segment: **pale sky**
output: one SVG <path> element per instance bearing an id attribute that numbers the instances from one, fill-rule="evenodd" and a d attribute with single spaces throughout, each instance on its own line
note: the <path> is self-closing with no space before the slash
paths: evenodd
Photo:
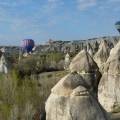
<path id="1" fill-rule="evenodd" d="M 30 38 L 35 40 L 36 44 L 41 43 L 43 43 L 49 39 L 58 40 L 76 40 L 96 37 L 103 36 L 107 36 L 120 35 L 117 31 L 114 26 L 115 22 L 120 20 L 120 0 L 0 0 L 0 45 L 19 45 L 23 39 Z"/>

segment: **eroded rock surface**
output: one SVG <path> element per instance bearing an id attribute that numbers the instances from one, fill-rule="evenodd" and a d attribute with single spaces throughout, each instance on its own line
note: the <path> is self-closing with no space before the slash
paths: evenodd
<path id="1" fill-rule="evenodd" d="M 88 43 L 87 46 L 87 51 L 91 56 L 92 58 L 94 54 L 94 53 L 93 49 L 90 43 Z"/>
<path id="2" fill-rule="evenodd" d="M 99 86 L 99 90 L 98 94 L 99 100 L 102 105 L 106 110 L 110 112 L 113 111 L 119 110 L 120 104 L 120 42 L 115 46 L 116 47 L 111 50 L 110 55 L 106 63 L 103 75 L 100 82 Z"/>
<path id="3" fill-rule="evenodd" d="M 65 62 L 64 67 L 65 70 L 69 70 L 70 59 L 70 55 L 68 53 L 65 55 L 65 59 L 64 64 Z"/>
<path id="4" fill-rule="evenodd" d="M 95 98 L 90 94 L 87 88 L 87 85 L 84 80 L 79 74 L 75 73 L 70 73 L 59 81 L 51 91 L 51 94 L 48 99 L 46 103 L 46 120 L 109 120 L 108 116 L 106 113 Z"/>
<path id="5" fill-rule="evenodd" d="M 95 92 L 95 96 L 97 96 L 97 92 L 99 81 L 101 77 L 101 72 L 100 74 L 99 69 L 97 65 L 93 59 L 86 50 L 83 50 L 75 56 L 72 61 L 70 65 L 70 68 L 71 72 L 76 72 L 80 74 L 82 76 L 89 87 L 89 91 L 90 89 L 94 94 Z"/>
<path id="6" fill-rule="evenodd" d="M 108 42 L 106 40 L 102 40 L 100 44 L 98 52 L 95 54 L 94 59 L 96 62 L 98 66 L 98 67 L 102 69 L 104 66 L 105 61 L 106 62 L 108 58 L 110 53 L 110 49 L 108 45 Z"/>

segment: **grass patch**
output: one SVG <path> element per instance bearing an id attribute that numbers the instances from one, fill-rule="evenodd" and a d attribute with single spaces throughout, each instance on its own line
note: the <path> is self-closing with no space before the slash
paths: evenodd
<path id="1" fill-rule="evenodd" d="M 44 111 L 44 108 L 45 102 L 49 95 L 52 87 L 64 76 L 68 73 L 65 71 L 49 72 L 41 73 L 38 78 L 39 79 L 34 79 L 34 80 L 30 78 L 20 79 L 20 78 L 18 79 L 16 74 L 13 70 L 8 76 L 0 75 L 0 120 L 38 120 L 33 116 L 38 112 L 39 115 L 41 111 Z"/>

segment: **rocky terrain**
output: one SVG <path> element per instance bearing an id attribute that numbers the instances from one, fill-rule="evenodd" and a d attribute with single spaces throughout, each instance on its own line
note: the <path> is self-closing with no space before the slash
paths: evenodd
<path id="1" fill-rule="evenodd" d="M 119 37 L 115 37 L 103 37 L 90 39 L 86 40 L 70 41 L 50 41 L 44 45 L 40 45 L 36 46 L 36 50 L 31 54 L 27 57 L 24 57 L 18 60 L 19 52 L 20 48 L 15 46 L 13 47 L 7 46 L 5 56 L 7 65 L 12 63 L 13 65 L 10 70 L 9 66 L 7 75 L 0 74 L 0 119 L 7 120 L 11 120 L 15 119 L 24 120 L 28 119 L 39 120 L 120 120 L 120 77 L 119 79 L 120 71 L 120 44 Z M 10 54 L 12 56 L 7 56 Z M 1 46 L 0 48 L 5 47 Z"/>
<path id="2" fill-rule="evenodd" d="M 100 77 L 100 73 L 98 68 L 97 65 L 89 54 L 84 50 L 83 50 L 74 58 L 70 65 L 70 73 L 59 81 L 52 89 L 51 92 L 51 94 L 48 99 L 46 103 L 46 120 L 62 120 L 60 119 L 67 120 L 78 120 L 76 119 L 83 120 L 109 120 L 109 115 L 108 117 L 107 113 L 98 102 L 97 99 L 97 89 Z"/>
<path id="3" fill-rule="evenodd" d="M 99 45 L 98 50 L 94 51 L 93 46 L 87 43 L 87 47 L 80 51 L 72 60 L 69 67 L 69 74 L 64 77 L 51 89 L 51 93 L 49 97 L 46 102 L 46 120 L 61 120 L 59 119 L 68 120 L 78 120 L 76 119 L 83 120 L 119 120 L 120 118 L 119 111 L 120 113 L 120 88 L 119 84 L 120 80 L 119 73 L 120 75 L 120 64 L 119 66 L 120 60 L 120 42 L 114 41 L 110 41 L 103 39 L 99 42 Z M 119 114 L 110 114 L 115 112 Z"/>
<path id="4" fill-rule="evenodd" d="M 69 52 L 73 53 L 77 53 L 81 50 L 84 49 L 89 49 L 87 50 L 91 49 L 89 48 L 88 43 L 91 47 L 92 46 L 92 51 L 94 55 L 97 50 L 98 50 L 99 46 L 101 40 L 105 40 L 108 41 L 108 44 L 111 49 L 118 41 L 119 40 L 119 36 L 103 36 L 105 37 L 94 38 L 82 40 L 65 41 L 59 40 L 58 41 L 54 40 L 56 41 L 52 40 L 54 41 L 51 40 L 46 43 L 43 45 L 36 45 L 36 53 L 47 52 L 62 52 L 66 53 Z M 21 46 L 0 46 L 0 48 L 5 47 L 7 52 L 9 53 L 13 52 L 11 53 L 19 53 L 20 47 Z M 91 50 L 89 51 L 90 52 Z"/>

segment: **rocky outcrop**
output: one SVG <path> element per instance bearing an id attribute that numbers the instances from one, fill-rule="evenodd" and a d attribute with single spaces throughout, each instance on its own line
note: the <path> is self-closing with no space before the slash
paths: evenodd
<path id="1" fill-rule="evenodd" d="M 104 65 L 104 64 L 107 60 L 109 56 L 110 50 L 109 45 L 108 47 L 108 42 L 105 40 L 101 40 L 101 41 L 98 52 L 95 54 L 94 59 L 99 67 L 100 68 L 102 69 Z"/>
<path id="2" fill-rule="evenodd" d="M 78 53 L 78 51 L 80 51 L 84 49 L 87 49 L 87 44 L 90 43 L 90 46 L 91 44 L 93 50 L 93 54 L 95 54 L 98 50 L 101 39 L 103 39 L 109 41 L 110 45 L 109 43 L 110 48 L 114 46 L 112 45 L 115 44 L 114 45 L 118 42 L 120 37 L 118 36 L 112 36 L 110 37 L 107 36 L 103 37 L 93 38 L 81 40 L 64 41 L 60 40 L 53 40 L 53 41 L 49 43 L 49 42 L 44 44 L 38 45 L 36 45 L 36 50 L 35 48 L 34 54 L 44 53 L 49 52 L 62 52 L 66 53 L 68 52 L 74 54 Z M 9 54 L 13 53 L 11 54 L 15 53 L 13 54 L 19 53 L 20 49 L 20 46 L 0 46 L 0 48 L 3 48 L 4 47 L 7 53 Z M 114 43 L 113 44 L 112 44 L 110 43 Z"/>
<path id="3" fill-rule="evenodd" d="M 7 64 L 4 54 L 3 54 L 0 59 L 0 73 L 2 73 L 7 74 L 8 72 Z"/>
<path id="4" fill-rule="evenodd" d="M 99 81 L 101 77 L 101 72 L 100 74 L 99 69 L 97 65 L 93 59 L 86 50 L 83 50 L 75 56 L 72 61 L 70 65 L 70 71 L 72 72 L 76 72 L 80 74 L 82 76 L 89 87 L 89 90 L 95 93 L 96 97 L 97 96 L 97 92 Z"/>
<path id="5" fill-rule="evenodd" d="M 64 67 L 65 70 L 69 70 L 70 59 L 70 55 L 68 53 L 65 55 L 65 59 L 64 64 L 65 62 Z"/>
<path id="6" fill-rule="evenodd" d="M 101 103 L 106 110 L 110 112 L 112 111 L 116 111 L 120 106 L 120 42 L 115 46 L 116 47 L 111 50 L 110 55 L 106 63 L 104 64 L 106 64 L 104 70 L 104 72 L 99 85 L 99 90 L 98 95 L 100 103 Z"/>
<path id="7" fill-rule="evenodd" d="M 110 120 L 107 114 L 100 104 L 99 104 L 96 96 L 97 94 L 97 87 L 99 82 L 100 76 L 99 69 L 97 65 L 89 54 L 85 49 L 78 54 L 76 56 L 72 61 L 70 65 L 70 69 L 71 73 L 70 73 L 64 77 L 52 88 L 51 93 L 47 101 L 46 102 L 46 108 L 45 106 L 46 112 L 46 120 Z"/>
<path id="8" fill-rule="evenodd" d="M 99 70 L 98 66 L 97 65 L 93 59 L 86 50 L 83 50 L 77 54 L 73 59 L 71 62 L 70 67 L 71 72 L 75 72 L 75 71 L 79 73 L 92 73 Z"/>
<path id="9" fill-rule="evenodd" d="M 94 53 L 94 52 L 92 47 L 90 43 L 88 43 L 87 46 L 87 51 L 91 56 L 92 58 Z"/>
<path id="10" fill-rule="evenodd" d="M 106 113 L 95 98 L 90 94 L 87 88 L 88 87 L 83 78 L 83 77 L 76 73 L 70 73 L 59 81 L 53 88 L 51 91 L 51 94 L 48 99 L 46 103 L 46 120 L 109 120 L 107 115 Z"/>

